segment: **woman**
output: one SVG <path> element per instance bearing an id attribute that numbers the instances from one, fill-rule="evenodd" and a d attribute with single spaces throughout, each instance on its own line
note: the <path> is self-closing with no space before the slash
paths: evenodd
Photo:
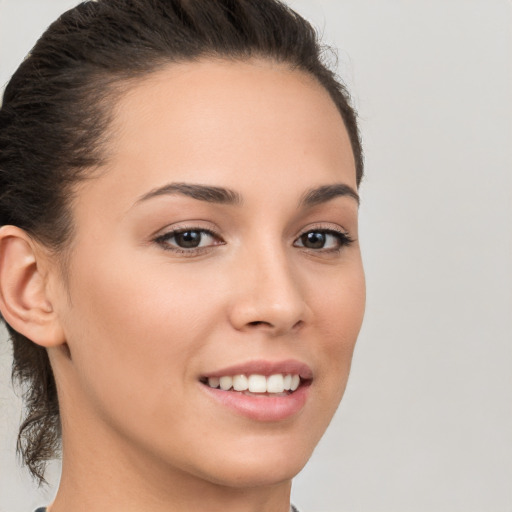
<path id="1" fill-rule="evenodd" d="M 275 0 L 104 0 L 83 3 L 65 14 L 49 28 L 7 85 L 0 115 L 0 308 L 14 345 L 14 376 L 27 386 L 27 416 L 20 429 L 19 448 L 30 471 L 43 482 L 45 462 L 62 447 L 62 476 L 57 497 L 47 512 L 110 510 L 280 512 L 290 511 L 291 480 L 305 464 L 334 414 L 344 391 L 364 308 L 364 278 L 357 236 L 358 187 L 362 174 L 362 157 L 355 116 L 343 87 L 321 61 L 322 50 L 309 23 Z"/>

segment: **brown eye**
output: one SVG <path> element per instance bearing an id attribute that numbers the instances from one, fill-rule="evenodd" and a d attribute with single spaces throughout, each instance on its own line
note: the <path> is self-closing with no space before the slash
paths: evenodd
<path id="1" fill-rule="evenodd" d="M 198 247 L 201 243 L 203 234 L 199 231 L 189 230 L 191 231 L 186 231 L 174 234 L 174 238 L 176 245 L 182 248 L 194 248 Z"/>
<path id="2" fill-rule="evenodd" d="M 348 234 L 332 230 L 311 230 L 301 235 L 297 240 L 294 245 L 300 247 L 313 250 L 339 250 L 344 246 L 348 246 L 353 241 Z"/>
<path id="3" fill-rule="evenodd" d="M 300 237 L 303 246 L 308 248 L 315 249 L 319 249 L 323 248 L 326 242 L 326 234 L 319 232 L 309 232 L 304 234 Z"/>
<path id="4" fill-rule="evenodd" d="M 218 245 L 223 243 L 221 239 L 213 233 L 204 229 L 181 229 L 179 230 L 171 231 L 162 235 L 154 240 L 166 250 L 188 251 L 192 252 L 196 249 L 202 249 L 211 246 Z"/>

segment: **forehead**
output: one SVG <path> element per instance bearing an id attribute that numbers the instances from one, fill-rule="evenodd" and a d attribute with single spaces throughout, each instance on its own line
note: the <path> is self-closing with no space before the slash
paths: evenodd
<path id="1" fill-rule="evenodd" d="M 171 180 L 228 186 L 242 192 L 260 180 L 287 188 L 291 175 L 298 185 L 304 180 L 304 188 L 317 184 L 342 181 L 356 189 L 355 166 L 349 139 L 340 114 L 326 90 L 312 77 L 305 73 L 271 61 L 254 59 L 249 61 L 210 60 L 191 63 L 172 64 L 154 73 L 139 83 L 128 88 L 116 104 L 110 129 L 108 171 L 100 180 L 108 196 L 119 195 L 120 182 L 129 199 Z"/>

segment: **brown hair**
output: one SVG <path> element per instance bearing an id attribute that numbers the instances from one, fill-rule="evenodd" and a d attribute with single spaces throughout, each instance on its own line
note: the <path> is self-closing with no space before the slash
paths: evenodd
<path id="1" fill-rule="evenodd" d="M 63 251 L 71 238 L 73 227 L 68 205 L 73 184 L 84 178 L 105 159 L 104 148 L 117 89 L 129 80 L 143 77 L 169 63 L 212 57 L 239 60 L 257 56 L 281 62 L 310 74 L 328 91 L 343 119 L 349 135 L 355 159 L 358 185 L 363 173 L 363 159 L 355 112 L 351 106 L 346 89 L 324 61 L 325 48 L 320 44 L 316 32 L 308 22 L 278 0 L 100 0 L 84 2 L 64 14 L 50 26 L 12 77 L 5 90 L 0 115 L 0 225 L 14 224 L 56 252 Z M 46 462 L 58 454 L 60 446 L 60 419 L 56 386 L 46 350 L 6 325 L 13 344 L 13 380 L 23 385 L 26 413 L 19 432 L 17 449 L 33 476 L 42 484 Z"/>

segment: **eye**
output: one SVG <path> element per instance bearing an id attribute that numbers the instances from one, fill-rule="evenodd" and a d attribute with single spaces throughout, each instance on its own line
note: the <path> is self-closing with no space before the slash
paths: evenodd
<path id="1" fill-rule="evenodd" d="M 350 245 L 353 241 L 348 234 L 340 231 L 321 229 L 314 229 L 316 230 L 311 230 L 304 233 L 295 241 L 294 245 L 298 247 L 303 247 L 307 249 L 330 251 L 335 251 L 340 249 L 344 246 Z"/>
<path id="2" fill-rule="evenodd" d="M 158 237 L 154 240 L 166 250 L 174 250 L 180 252 L 192 252 L 198 249 L 202 249 L 223 243 L 221 239 L 212 232 L 208 230 L 200 228 L 193 228 L 181 229 L 182 228 L 168 232 Z"/>

